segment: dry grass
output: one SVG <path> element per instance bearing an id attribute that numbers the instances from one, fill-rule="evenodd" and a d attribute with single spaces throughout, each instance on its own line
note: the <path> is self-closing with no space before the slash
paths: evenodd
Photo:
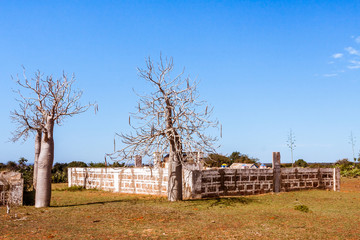
<path id="1" fill-rule="evenodd" d="M 7 216 L 4 206 L 0 208 L 0 239 L 138 239 L 360 239 L 360 179 L 343 179 L 341 192 L 323 191 L 317 190 L 243 197 L 188 201 L 171 203 L 159 197 L 119 194 L 90 190 L 74 192 L 64 191 L 52 191 L 52 207 L 43 209 L 36 209 L 32 206 L 19 207 L 14 210 L 11 216 Z M 294 209 L 299 205 L 305 205 L 311 210 L 307 213 Z M 54 188 L 64 188 L 64 185 L 54 185 Z"/>

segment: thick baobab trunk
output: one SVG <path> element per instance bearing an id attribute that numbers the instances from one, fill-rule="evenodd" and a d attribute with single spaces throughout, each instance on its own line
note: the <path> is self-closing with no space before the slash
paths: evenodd
<path id="1" fill-rule="evenodd" d="M 34 189 L 36 189 L 37 177 L 38 161 L 41 149 L 41 137 L 42 135 L 41 130 L 37 130 L 37 132 L 35 138 L 35 157 L 34 161 L 33 178 L 33 185 Z"/>
<path id="2" fill-rule="evenodd" d="M 173 153 L 170 149 L 169 160 L 169 171 L 168 192 L 168 200 L 171 201 L 178 201 L 182 200 L 182 153 L 174 152 Z"/>
<path id="3" fill-rule="evenodd" d="M 37 170 L 37 179 L 35 199 L 35 207 L 37 208 L 46 207 L 50 206 L 51 192 L 51 171 L 53 163 L 54 157 L 54 148 L 53 133 L 54 121 L 48 116 L 45 128 L 42 135 L 40 155 L 39 156 Z"/>

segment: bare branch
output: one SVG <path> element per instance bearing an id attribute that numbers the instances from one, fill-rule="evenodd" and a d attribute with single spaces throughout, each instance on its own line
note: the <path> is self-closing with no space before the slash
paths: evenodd
<path id="1" fill-rule="evenodd" d="M 56 80 L 51 75 L 44 78 L 40 71 L 37 71 L 34 78 L 28 79 L 26 76 L 24 67 L 23 75 L 23 79 L 19 79 L 18 75 L 15 81 L 20 88 L 15 92 L 18 96 L 16 100 L 19 102 L 19 108 L 11 112 L 10 115 L 13 122 L 17 124 L 17 128 L 12 134 L 11 141 L 17 141 L 22 138 L 26 141 L 31 131 L 43 130 L 46 119 L 48 117 L 60 125 L 66 116 L 71 116 L 85 112 L 93 105 L 96 114 L 98 107 L 96 103 L 90 103 L 86 105 L 81 105 L 79 101 L 82 95 L 82 91 L 72 91 L 72 85 L 75 81 L 75 76 L 73 75 L 70 80 L 64 72 L 62 77 Z"/>

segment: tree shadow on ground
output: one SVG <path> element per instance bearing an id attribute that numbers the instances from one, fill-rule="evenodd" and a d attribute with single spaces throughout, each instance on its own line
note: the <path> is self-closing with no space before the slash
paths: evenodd
<path id="1" fill-rule="evenodd" d="M 187 202 L 191 203 L 191 207 L 201 207 L 201 206 L 210 208 L 213 207 L 233 207 L 237 205 L 246 205 L 251 203 L 255 201 L 254 200 L 250 198 L 242 197 L 218 197 L 218 198 L 198 199 L 187 200 L 186 202 Z"/>
<path id="2" fill-rule="evenodd" d="M 123 200 L 118 200 L 100 201 L 94 202 L 80 203 L 72 204 L 56 205 L 49 206 L 52 208 L 59 208 L 72 207 L 81 206 L 98 205 L 104 205 L 108 203 L 113 203 L 130 202 L 134 202 L 132 203 L 136 204 L 136 201 L 134 200 L 130 200 L 127 199 Z"/>

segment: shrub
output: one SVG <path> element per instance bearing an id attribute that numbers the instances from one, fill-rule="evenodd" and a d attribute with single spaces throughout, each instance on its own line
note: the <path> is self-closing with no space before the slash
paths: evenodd
<path id="1" fill-rule="evenodd" d="M 68 164 L 66 163 L 55 163 L 51 171 L 52 175 L 52 182 L 55 183 L 66 183 L 67 181 L 67 172 Z"/>
<path id="2" fill-rule="evenodd" d="M 22 168 L 18 171 L 21 172 L 24 180 L 24 191 L 31 191 L 33 188 L 33 165 L 29 165 Z"/>
<path id="3" fill-rule="evenodd" d="M 310 211 L 309 207 L 305 205 L 301 204 L 302 205 L 297 205 L 293 208 L 296 210 L 307 213 Z"/>
<path id="4" fill-rule="evenodd" d="M 354 168 L 352 169 L 348 169 L 341 171 L 340 172 L 341 176 L 351 178 L 356 178 L 360 176 L 360 169 L 358 168 Z"/>
<path id="5" fill-rule="evenodd" d="M 340 168 L 340 172 L 341 176 L 346 177 L 355 178 L 359 176 L 360 176 L 360 165 L 356 163 L 348 161 L 347 159 L 337 160 L 335 167 L 336 167 Z"/>
<path id="6" fill-rule="evenodd" d="M 52 174 L 52 183 L 66 183 L 68 181 L 67 172 L 68 171 L 56 171 L 56 172 Z"/>
<path id="7" fill-rule="evenodd" d="M 31 191 L 33 187 L 33 165 L 27 165 L 27 161 L 29 161 L 23 157 L 18 160 L 18 163 L 14 162 L 15 161 L 10 161 L 5 165 L 5 169 L 9 171 L 14 171 L 19 172 L 21 173 L 24 180 L 24 191 Z"/>
<path id="8" fill-rule="evenodd" d="M 297 167 L 307 167 L 308 165 L 308 163 L 302 159 L 299 159 L 295 161 L 294 166 Z"/>

